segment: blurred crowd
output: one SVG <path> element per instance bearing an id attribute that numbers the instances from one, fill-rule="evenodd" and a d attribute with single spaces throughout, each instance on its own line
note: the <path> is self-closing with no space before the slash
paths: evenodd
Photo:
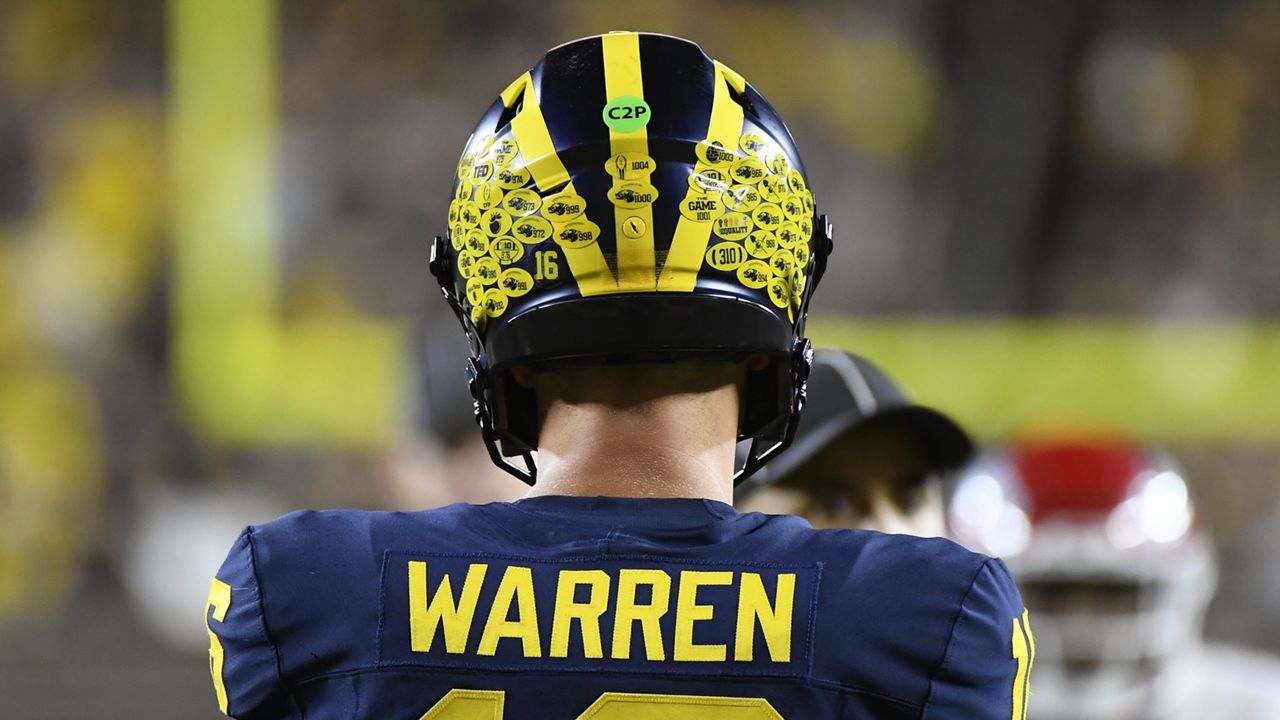
<path id="1" fill-rule="evenodd" d="M 99 717 L 212 718 L 199 617 L 209 578 L 240 526 L 301 507 L 411 508 L 518 497 L 523 488 L 491 467 L 477 442 L 461 370 L 465 349 L 426 271 L 428 240 L 442 230 L 450 177 L 467 132 L 494 94 L 547 48 L 574 37 L 616 29 L 657 30 L 692 38 L 757 84 L 788 120 L 840 241 L 814 312 L 831 317 L 1110 317 L 1269 324 L 1280 312 L 1280 4 L 1269 0 L 1132 3 L 1121 0 L 769 2 L 431 2 L 342 0 L 262 2 L 7 0 L 0 4 L 0 717 L 63 718 L 99 706 Z M 1239 440 L 1184 438 L 1172 446 L 1198 495 L 1220 556 L 1220 592 L 1208 615 L 1210 635 L 1280 651 L 1280 431 Z M 253 84 L 260 127 L 234 125 L 237 80 Z M 210 56 L 206 36 L 243 38 L 244 52 Z M 222 95 L 200 96 L 200 82 L 221 83 Z"/>

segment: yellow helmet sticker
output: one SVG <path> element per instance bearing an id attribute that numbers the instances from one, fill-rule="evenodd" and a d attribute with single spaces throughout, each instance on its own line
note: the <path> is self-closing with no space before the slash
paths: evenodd
<path id="1" fill-rule="evenodd" d="M 517 189 L 523 187 L 529 183 L 532 177 L 530 171 L 524 166 L 511 165 L 498 170 L 496 174 L 496 181 L 503 188 L 509 190 Z"/>
<path id="2" fill-rule="evenodd" d="M 781 209 L 778 205 L 770 203 L 766 203 L 760 205 L 751 212 L 752 219 L 759 228 L 769 230 L 776 230 L 781 224 L 783 220 L 783 214 Z"/>
<path id="3" fill-rule="evenodd" d="M 494 176 L 494 164 L 490 161 L 478 162 L 470 169 L 469 179 L 474 185 L 478 185 L 490 181 Z"/>
<path id="4" fill-rule="evenodd" d="M 616 206 L 631 209 L 636 209 L 650 205 L 658 198 L 658 191 L 656 187 L 646 182 L 623 182 L 613 186 L 608 193 L 609 201 Z"/>
<path id="5" fill-rule="evenodd" d="M 731 212 L 720 217 L 714 221 L 714 233 L 718 236 L 727 240 L 740 240 L 746 237 L 752 230 L 752 219 L 743 213 Z"/>
<path id="6" fill-rule="evenodd" d="M 796 265 L 797 270 L 802 271 L 807 269 L 810 258 L 810 251 L 807 243 L 803 242 L 798 242 L 792 250 Z"/>
<path id="7" fill-rule="evenodd" d="M 795 258 L 792 252 L 788 250 L 781 250 L 773 255 L 770 262 L 774 275 L 784 278 L 789 278 L 792 272 L 796 268 Z"/>
<path id="8" fill-rule="evenodd" d="M 500 269 L 495 259 L 486 256 L 476 260 L 473 267 L 473 277 L 477 278 L 487 285 L 496 283 L 500 273 Z"/>
<path id="9" fill-rule="evenodd" d="M 735 185 L 727 190 L 722 197 L 728 210 L 746 212 L 755 208 L 761 201 L 761 196 L 757 188 L 751 185 Z"/>
<path id="10" fill-rule="evenodd" d="M 738 159 L 730 166 L 729 174 L 735 183 L 754 185 L 768 175 L 768 171 L 764 164 L 757 158 L 753 157 Z"/>
<path id="11" fill-rule="evenodd" d="M 689 184 L 692 189 L 699 191 L 716 192 L 728 189 L 731 183 L 729 178 L 724 169 L 718 168 L 699 162 L 694 168 L 689 177 Z"/>
<path id="12" fill-rule="evenodd" d="M 807 189 L 803 176 L 796 170 L 792 169 L 787 174 L 787 182 L 792 193 L 804 193 Z"/>
<path id="13" fill-rule="evenodd" d="M 484 295 L 485 289 L 483 281 L 478 278 L 473 277 L 467 280 L 465 292 L 468 302 L 473 306 L 481 304 Z"/>
<path id="14" fill-rule="evenodd" d="M 801 237 L 797 223 L 793 221 L 786 221 L 782 223 L 777 231 L 779 245 L 785 248 L 794 248 L 798 245 L 802 245 Z"/>
<path id="15" fill-rule="evenodd" d="M 460 159 L 458 167 L 458 177 L 462 180 L 467 180 L 470 176 L 471 171 L 476 162 L 476 157 L 474 153 L 465 153 Z"/>
<path id="16" fill-rule="evenodd" d="M 489 236 L 494 237 L 506 234 L 510 229 L 512 224 L 512 220 L 510 215 L 500 208 L 494 208 L 484 212 L 482 216 L 481 225 L 483 229 Z"/>
<path id="17" fill-rule="evenodd" d="M 509 297 L 519 297 L 525 295 L 533 288 L 534 280 L 530 273 L 521 268 L 514 267 L 503 271 L 499 276 L 498 289 L 505 295 Z"/>
<path id="18" fill-rule="evenodd" d="M 576 194 L 566 190 L 545 199 L 542 211 L 543 216 L 558 224 L 566 223 L 584 213 L 586 204 L 584 199 Z"/>
<path id="19" fill-rule="evenodd" d="M 706 262 L 717 270 L 724 271 L 734 270 L 748 259 L 747 252 L 742 246 L 735 243 L 725 241 L 712 246 L 706 253 Z"/>
<path id="20" fill-rule="evenodd" d="M 523 244 L 510 235 L 495 238 L 490 245 L 489 254 L 503 265 L 510 265 L 521 259 L 525 253 Z"/>
<path id="21" fill-rule="evenodd" d="M 780 202 L 787 194 L 788 190 L 786 180 L 780 176 L 772 175 L 767 175 L 759 182 L 759 189 L 762 196 L 765 201 L 773 203 Z"/>
<path id="22" fill-rule="evenodd" d="M 771 301 L 774 305 L 780 308 L 787 308 L 791 300 L 791 292 L 787 280 L 783 278 L 776 277 L 768 281 L 768 294 Z"/>
<path id="23" fill-rule="evenodd" d="M 495 183 L 491 182 L 476 186 L 474 202 L 481 211 L 488 210 L 496 207 L 502 202 L 504 193 L 501 187 Z"/>
<path id="24" fill-rule="evenodd" d="M 646 179 L 657 167 L 656 161 L 652 157 L 640 152 L 630 151 L 616 154 L 607 161 L 604 166 L 610 176 L 618 180 Z"/>
<path id="25" fill-rule="evenodd" d="M 504 167 L 510 163 L 519 152 L 519 148 L 515 140 L 511 138 L 506 138 L 493 145 L 489 152 L 492 159 L 496 166 L 500 167 Z"/>
<path id="26" fill-rule="evenodd" d="M 750 233 L 745 242 L 745 247 L 752 256 L 758 258 L 767 258 L 773 255 L 778 249 L 778 240 L 777 236 L 774 232 L 765 230 L 757 230 Z"/>
<path id="27" fill-rule="evenodd" d="M 624 95 L 611 99 L 602 110 L 602 119 L 608 127 L 618 133 L 626 134 L 636 132 L 647 125 L 651 116 L 650 107 L 644 99 L 634 95 Z"/>
<path id="28" fill-rule="evenodd" d="M 455 223 L 451 228 L 449 233 L 450 243 L 452 247 L 455 251 L 460 251 L 464 248 L 463 241 L 464 237 L 467 230 L 463 227 L 461 223 Z"/>
<path id="29" fill-rule="evenodd" d="M 769 143 L 762 135 L 752 132 L 741 134 L 739 141 L 739 147 L 746 153 L 751 156 L 758 156 L 761 152 L 769 148 Z"/>
<path id="30" fill-rule="evenodd" d="M 459 254 L 457 264 L 459 273 L 463 278 L 468 279 L 472 278 L 474 274 L 475 258 L 469 251 L 464 250 Z"/>
<path id="31" fill-rule="evenodd" d="M 458 214 L 459 222 L 467 229 L 478 227 L 481 219 L 481 211 L 477 204 L 468 200 L 461 203 Z"/>
<path id="32" fill-rule="evenodd" d="M 739 280 L 744 286 L 755 289 L 763 288 L 772 277 L 771 267 L 762 260 L 752 259 L 739 266 L 736 273 Z"/>
<path id="33" fill-rule="evenodd" d="M 695 147 L 695 153 L 702 162 L 712 166 L 725 167 L 731 164 L 738 157 L 733 149 L 728 148 L 717 140 L 704 140 Z"/>
<path id="34" fill-rule="evenodd" d="M 512 234 L 523 243 L 532 245 L 540 243 L 552 237 L 553 231 L 551 223 L 543 217 L 534 215 L 522 218 L 514 223 L 511 229 Z"/>
<path id="35" fill-rule="evenodd" d="M 466 251 L 478 258 L 488 252 L 489 244 L 489 238 L 482 232 L 478 230 L 469 230 L 464 239 L 464 244 Z"/>
<path id="36" fill-rule="evenodd" d="M 517 189 L 506 193 L 502 203 L 504 209 L 515 218 L 527 216 L 539 210 L 542 205 L 542 199 L 537 192 L 527 189 Z"/>
<path id="37" fill-rule="evenodd" d="M 799 194 L 790 194 L 782 201 L 781 206 L 787 218 L 794 220 L 800 219 L 806 215 L 803 199 Z"/>
<path id="38" fill-rule="evenodd" d="M 499 290 L 495 288 L 485 292 L 483 303 L 485 314 L 489 317 L 500 317 L 506 310 L 509 302 L 508 297 Z"/>
<path id="39" fill-rule="evenodd" d="M 589 246 L 597 241 L 600 233 L 600 227 L 589 220 L 581 219 L 570 223 L 566 226 L 557 230 L 555 240 L 564 247 L 572 249 L 580 248 Z"/>
<path id="40" fill-rule="evenodd" d="M 694 222 L 711 222 L 724 214 L 725 208 L 719 193 L 701 192 L 691 191 L 680 204 L 680 211 L 683 216 Z"/>

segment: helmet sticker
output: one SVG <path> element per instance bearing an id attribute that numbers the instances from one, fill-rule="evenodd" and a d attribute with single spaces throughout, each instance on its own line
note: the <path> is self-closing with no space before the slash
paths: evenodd
<path id="1" fill-rule="evenodd" d="M 731 242 L 721 242 L 711 247 L 706 253 L 706 262 L 718 271 L 731 271 L 736 269 L 749 258 L 746 251 L 741 245 Z"/>
<path id="2" fill-rule="evenodd" d="M 480 279 L 486 285 L 496 283 L 500 272 L 497 262 L 492 257 L 483 257 L 476 260 L 473 269 L 473 277 Z"/>
<path id="3" fill-rule="evenodd" d="M 725 208 L 718 192 L 697 192 L 691 191 L 680 204 L 680 211 L 683 216 L 694 222 L 711 222 L 725 213 Z"/>
<path id="4" fill-rule="evenodd" d="M 766 203 L 757 207 L 752 213 L 752 218 L 756 225 L 762 229 L 771 230 L 775 230 L 781 225 L 783 218 L 783 214 L 781 209 L 778 205 L 771 203 Z"/>
<path id="5" fill-rule="evenodd" d="M 778 239 L 776 233 L 766 230 L 756 230 L 751 233 L 746 240 L 745 245 L 747 250 L 753 257 L 760 258 L 767 258 L 773 255 L 778 249 Z"/>
<path id="6" fill-rule="evenodd" d="M 575 249 L 589 246 L 596 242 L 599 236 L 600 230 L 599 226 L 587 220 L 577 220 L 564 227 L 557 229 L 555 239 L 558 244 L 570 249 Z"/>
<path id="7" fill-rule="evenodd" d="M 723 169 L 713 167 L 703 163 L 698 163 L 689 177 L 690 187 L 698 191 L 717 192 L 728 189 L 731 183 L 729 177 Z"/>
<path id="8" fill-rule="evenodd" d="M 787 280 L 783 278 L 775 277 L 768 282 L 768 294 L 771 301 L 774 305 L 780 308 L 787 308 L 790 303 L 791 293 Z"/>
<path id="9" fill-rule="evenodd" d="M 523 243 L 532 245 L 540 243 L 552 237 L 553 230 L 550 222 L 541 216 L 528 216 L 515 222 L 511 230 L 512 234 Z"/>
<path id="10" fill-rule="evenodd" d="M 755 208 L 762 200 L 759 192 L 753 185 L 735 185 L 723 194 L 723 199 L 727 208 L 733 211 L 747 212 Z"/>
<path id="11" fill-rule="evenodd" d="M 774 175 L 767 175 L 759 182 L 759 188 L 763 199 L 769 202 L 780 202 L 786 195 L 788 191 L 786 180 L 780 176 Z"/>
<path id="12" fill-rule="evenodd" d="M 712 166 L 724 168 L 730 165 L 737 157 L 736 153 L 717 140 L 704 140 L 695 147 L 695 153 L 702 162 Z"/>
<path id="13" fill-rule="evenodd" d="M 502 188 L 510 190 L 521 188 L 529 183 L 531 179 L 530 171 L 524 166 L 514 165 L 502 168 L 497 172 L 496 177 L 497 182 Z"/>
<path id="14" fill-rule="evenodd" d="M 519 152 L 519 148 L 515 140 L 510 138 L 505 138 L 492 146 L 488 152 L 495 165 L 499 167 L 504 167 L 510 163 Z"/>
<path id="15" fill-rule="evenodd" d="M 475 187 L 475 203 L 480 210 L 488 210 L 495 207 L 502 202 L 504 193 L 501 187 L 495 183 L 491 182 Z"/>
<path id="16" fill-rule="evenodd" d="M 496 237 L 505 234 L 510 230 L 512 223 L 510 215 L 500 208 L 493 208 L 483 213 L 481 221 L 481 227 L 490 237 Z"/>
<path id="17" fill-rule="evenodd" d="M 714 233 L 718 236 L 727 240 L 741 240 L 748 236 L 752 229 L 752 219 L 743 213 L 731 212 L 720 217 L 714 221 Z"/>
<path id="18" fill-rule="evenodd" d="M 503 206 L 509 214 L 516 218 L 527 216 L 539 210 L 542 205 L 542 198 L 535 191 L 527 189 L 517 189 L 505 194 L 503 201 Z"/>
<path id="19" fill-rule="evenodd" d="M 490 245 L 489 254 L 503 265 L 510 265 L 520 260 L 524 254 L 524 245 L 511 236 L 507 235 L 495 239 Z"/>
<path id="20" fill-rule="evenodd" d="M 611 99 L 602 110 L 602 118 L 605 124 L 612 130 L 619 133 L 631 133 L 639 130 L 647 125 L 651 116 L 650 107 L 644 99 L 633 95 L 624 95 Z"/>
<path id="21" fill-rule="evenodd" d="M 781 250 L 771 257 L 771 263 L 772 268 L 775 275 L 785 279 L 789 277 L 795 267 L 795 258 L 792 252 L 788 250 Z"/>
<path id="22" fill-rule="evenodd" d="M 785 248 L 792 249 L 801 244 L 800 239 L 800 234 L 797 223 L 791 221 L 787 221 L 782 223 L 777 231 L 778 241 L 781 246 Z"/>
<path id="23" fill-rule="evenodd" d="M 482 306 L 487 316 L 494 318 L 500 317 L 507 309 L 509 301 L 508 297 L 499 290 L 495 288 L 485 292 Z"/>
<path id="24" fill-rule="evenodd" d="M 768 174 L 768 170 L 759 159 L 752 157 L 738 159 L 730 166 L 729 174 L 736 183 L 749 184 L 755 184 L 759 182 Z"/>
<path id="25" fill-rule="evenodd" d="M 467 251 L 477 258 L 487 253 L 489 246 L 489 238 L 482 232 L 478 230 L 469 230 L 464 239 L 464 245 Z"/>
<path id="26" fill-rule="evenodd" d="M 582 214 L 585 210 L 585 199 L 567 190 L 545 199 L 542 211 L 543 216 L 557 223 L 566 223 Z"/>
<path id="27" fill-rule="evenodd" d="M 770 266 L 761 260 L 755 259 L 748 261 L 737 268 L 736 274 L 740 282 L 747 287 L 755 289 L 763 288 L 773 276 Z"/>
<path id="28" fill-rule="evenodd" d="M 616 154 L 607 161 L 604 166 L 609 175 L 617 180 L 635 180 L 646 179 L 657 167 L 655 160 L 643 152 L 629 151 Z"/>
<path id="29" fill-rule="evenodd" d="M 637 209 L 651 205 L 658 196 L 657 188 L 646 182 L 621 182 L 614 185 L 608 193 L 609 201 L 616 206 L 629 209 Z"/>
<path id="30" fill-rule="evenodd" d="M 509 297 L 521 297 L 530 291 L 535 283 L 531 274 L 522 268 L 514 267 L 503 271 L 499 277 L 498 288 L 503 294 Z"/>

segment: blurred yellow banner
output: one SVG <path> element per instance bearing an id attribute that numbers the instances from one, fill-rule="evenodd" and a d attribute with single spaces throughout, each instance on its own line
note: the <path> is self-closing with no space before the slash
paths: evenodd
<path id="1" fill-rule="evenodd" d="M 1155 440 L 1197 439 L 1232 441 L 1280 440 L 1280 323 L 1214 322 L 1156 323 L 1133 319 L 1025 320 L 995 319 L 857 320 L 827 316 L 811 319 L 810 334 L 816 346 L 836 347 L 868 356 L 902 383 L 915 401 L 947 411 L 984 439 L 1041 431 L 1121 432 Z"/>

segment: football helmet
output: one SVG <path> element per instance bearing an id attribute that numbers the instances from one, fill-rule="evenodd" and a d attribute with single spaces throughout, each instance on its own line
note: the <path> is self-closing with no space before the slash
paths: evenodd
<path id="1" fill-rule="evenodd" d="M 1031 614 L 1036 650 L 1032 688 L 1037 718 L 1121 719 L 1165 717 L 1176 707 L 1189 684 L 1184 675 L 1200 646 L 1203 617 L 1217 580 L 1210 544 L 1199 522 L 1181 471 L 1165 451 L 1122 439 L 1023 441 L 985 452 L 961 474 L 948 509 L 955 538 L 975 550 L 1004 558 L 1016 578 Z"/>
<path id="2" fill-rule="evenodd" d="M 553 367 L 558 364 L 663 362 L 694 357 L 740 358 L 763 352 L 774 358 L 767 369 L 748 373 L 739 437 L 752 447 L 736 477 L 744 478 L 787 445 L 795 429 L 812 354 L 804 332 L 806 311 L 831 249 L 830 227 L 817 212 L 806 174 L 788 130 L 768 102 L 736 72 L 709 57 L 694 43 L 665 35 L 624 32 L 582 39 L 554 48 L 502 92 L 481 119 L 465 147 L 455 173 L 446 233 L 434 242 L 431 269 L 470 340 L 468 376 L 477 419 L 494 462 L 531 485 L 536 480 L 537 414 L 533 394 L 511 378 L 512 366 Z"/>

